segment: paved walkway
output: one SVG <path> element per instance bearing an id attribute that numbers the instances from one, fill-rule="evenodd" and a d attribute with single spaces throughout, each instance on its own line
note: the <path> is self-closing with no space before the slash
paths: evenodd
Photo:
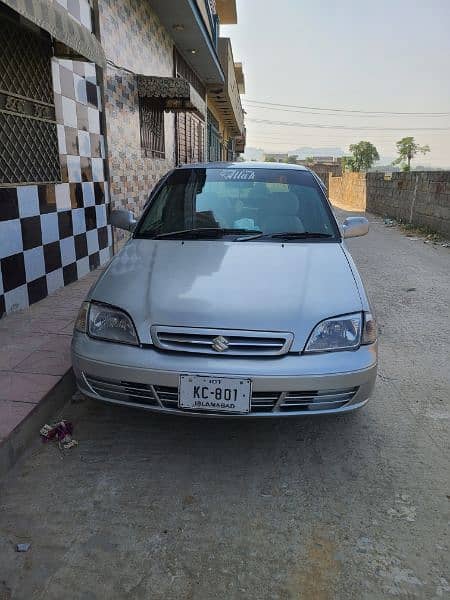
<path id="1" fill-rule="evenodd" d="M 74 322 L 81 304 L 87 292 L 102 270 L 97 269 L 76 282 L 61 289 L 27 309 L 3 317 L 0 322 L 0 446 L 10 435 L 32 412 L 35 407 L 50 391 L 70 369 L 70 344 Z"/>

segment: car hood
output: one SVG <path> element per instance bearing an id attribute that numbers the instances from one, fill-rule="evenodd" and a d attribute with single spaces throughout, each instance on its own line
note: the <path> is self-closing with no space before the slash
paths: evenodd
<path id="1" fill-rule="evenodd" d="M 294 333 L 293 350 L 302 350 L 315 324 L 328 317 L 362 310 L 362 305 L 354 277 L 340 243 L 297 243 L 202 241 L 156 240 L 135 240 L 129 241 L 116 257 L 91 291 L 89 298 L 123 308 L 133 317 L 141 343 L 151 343 L 150 325 L 179 326 L 283 332 Z"/>

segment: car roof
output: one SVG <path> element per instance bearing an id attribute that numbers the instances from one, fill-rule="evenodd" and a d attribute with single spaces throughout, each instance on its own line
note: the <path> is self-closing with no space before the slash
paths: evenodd
<path id="1" fill-rule="evenodd" d="M 286 163 L 268 162 L 255 162 L 214 162 L 192 163 L 183 164 L 178 166 L 177 169 L 195 169 L 199 168 L 208 169 L 268 169 L 291 170 L 308 171 L 311 170 L 302 165 L 298 165 Z"/>

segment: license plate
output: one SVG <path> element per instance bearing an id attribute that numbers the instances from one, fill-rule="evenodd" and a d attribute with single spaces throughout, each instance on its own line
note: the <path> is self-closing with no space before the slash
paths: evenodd
<path id="1" fill-rule="evenodd" d="M 251 381 L 250 379 L 187 375 L 181 375 L 179 389 L 179 407 L 193 410 L 232 413 L 247 413 L 250 411 L 251 389 Z"/>

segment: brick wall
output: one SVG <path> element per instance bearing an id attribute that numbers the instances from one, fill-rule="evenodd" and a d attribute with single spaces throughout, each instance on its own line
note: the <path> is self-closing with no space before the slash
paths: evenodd
<path id="1" fill-rule="evenodd" d="M 330 201 L 334 204 L 342 208 L 355 211 L 366 211 L 366 173 L 349 173 L 345 172 L 342 176 L 336 177 L 329 175 L 328 190 Z"/>
<path id="2" fill-rule="evenodd" d="M 328 180 L 331 175 L 336 176 L 340 176 L 342 173 L 342 168 L 340 163 L 330 164 L 323 164 L 317 163 L 309 167 L 319 176 L 324 183 L 327 188 L 329 193 L 329 185 Z"/>
<path id="3" fill-rule="evenodd" d="M 450 236 L 450 172 L 437 172 L 393 173 L 390 179 L 385 178 L 384 173 L 367 173 L 367 211 L 388 216 L 412 224 L 427 227 L 446 236 Z"/>

